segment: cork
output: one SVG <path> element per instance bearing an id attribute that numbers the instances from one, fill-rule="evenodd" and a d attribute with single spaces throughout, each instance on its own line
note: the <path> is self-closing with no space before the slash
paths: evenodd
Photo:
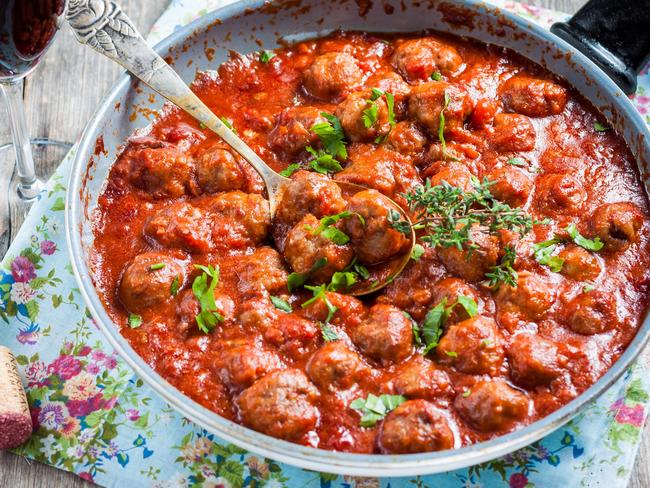
<path id="1" fill-rule="evenodd" d="M 0 345 L 0 450 L 14 448 L 28 440 L 32 433 L 32 422 L 26 395 L 18 372 L 16 360 L 9 349 Z"/>

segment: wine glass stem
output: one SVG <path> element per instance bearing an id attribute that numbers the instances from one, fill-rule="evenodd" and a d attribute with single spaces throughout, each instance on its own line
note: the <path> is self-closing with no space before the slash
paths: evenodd
<path id="1" fill-rule="evenodd" d="M 16 167 L 19 179 L 18 188 L 18 194 L 22 200 L 31 200 L 37 197 L 41 189 L 41 184 L 36 177 L 33 157 L 31 147 L 29 133 L 27 128 L 22 91 L 22 80 L 14 80 L 16 81 L 3 82 L 0 86 L 6 102 L 11 125 L 12 136 L 16 159 Z"/>

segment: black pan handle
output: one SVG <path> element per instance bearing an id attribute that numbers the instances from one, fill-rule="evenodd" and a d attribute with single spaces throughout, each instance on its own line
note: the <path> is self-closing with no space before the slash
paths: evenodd
<path id="1" fill-rule="evenodd" d="M 650 58 L 650 0 L 591 0 L 566 22 L 552 24 L 552 32 L 571 44 L 587 56 L 604 70 L 627 95 L 634 93 L 637 85 L 636 76 Z"/>

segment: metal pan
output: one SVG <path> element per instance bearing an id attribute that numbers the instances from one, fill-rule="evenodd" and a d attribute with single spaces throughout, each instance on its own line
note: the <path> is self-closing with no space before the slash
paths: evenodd
<path id="1" fill-rule="evenodd" d="M 554 30 L 596 58 L 596 63 L 564 40 L 526 20 L 474 0 L 456 1 L 385 0 L 381 2 L 342 0 L 330 3 L 319 0 L 286 0 L 282 3 L 268 3 L 261 0 L 247 0 L 213 12 L 171 35 L 157 46 L 159 54 L 174 60 L 175 67 L 185 81 L 192 82 L 197 71 L 214 69 L 225 60 L 230 49 L 245 53 L 278 46 L 281 41 L 292 41 L 322 35 L 337 29 L 385 32 L 414 32 L 430 29 L 456 34 L 513 50 L 566 79 L 607 118 L 612 127 L 624 137 L 636 158 L 647 187 L 650 156 L 650 134 L 644 121 L 620 88 L 605 72 L 610 72 L 627 92 L 634 87 L 634 76 L 648 52 L 650 2 L 594 0 L 569 23 L 556 26 Z M 567 422 L 606 390 L 630 366 L 650 337 L 650 320 L 646 319 L 623 355 L 602 378 L 578 397 L 550 415 L 521 429 L 490 441 L 455 450 L 409 455 L 365 455 L 332 452 L 298 445 L 264 435 L 225 419 L 194 402 L 168 383 L 141 359 L 122 336 L 106 312 L 95 288 L 89 262 L 93 241 L 91 217 L 111 166 L 124 142 L 133 131 L 148 125 L 150 111 L 162 109 L 163 100 L 143 85 L 136 88 L 130 77 L 124 75 L 98 109 L 84 132 L 70 176 L 66 214 L 66 231 L 73 268 L 82 294 L 97 324 L 109 342 L 144 381 L 183 415 L 222 439 L 269 458 L 312 470 L 366 476 L 397 476 L 435 473 L 473 465 L 511 452 L 543 437 Z M 590 29 L 600 27 L 605 14 L 609 35 L 598 38 Z M 617 39 L 611 33 L 612 29 L 631 34 Z"/>

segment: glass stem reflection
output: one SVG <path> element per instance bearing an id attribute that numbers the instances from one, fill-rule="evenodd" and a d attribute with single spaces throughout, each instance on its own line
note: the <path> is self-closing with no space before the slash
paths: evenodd
<path id="1" fill-rule="evenodd" d="M 11 125 L 13 143 L 15 151 L 16 161 L 16 166 L 19 179 L 18 188 L 18 194 L 22 200 L 31 200 L 37 197 L 42 187 L 41 183 L 36 177 L 29 135 L 26 122 L 22 90 L 22 80 L 4 82 L 0 85 L 3 94 L 6 101 Z"/>

